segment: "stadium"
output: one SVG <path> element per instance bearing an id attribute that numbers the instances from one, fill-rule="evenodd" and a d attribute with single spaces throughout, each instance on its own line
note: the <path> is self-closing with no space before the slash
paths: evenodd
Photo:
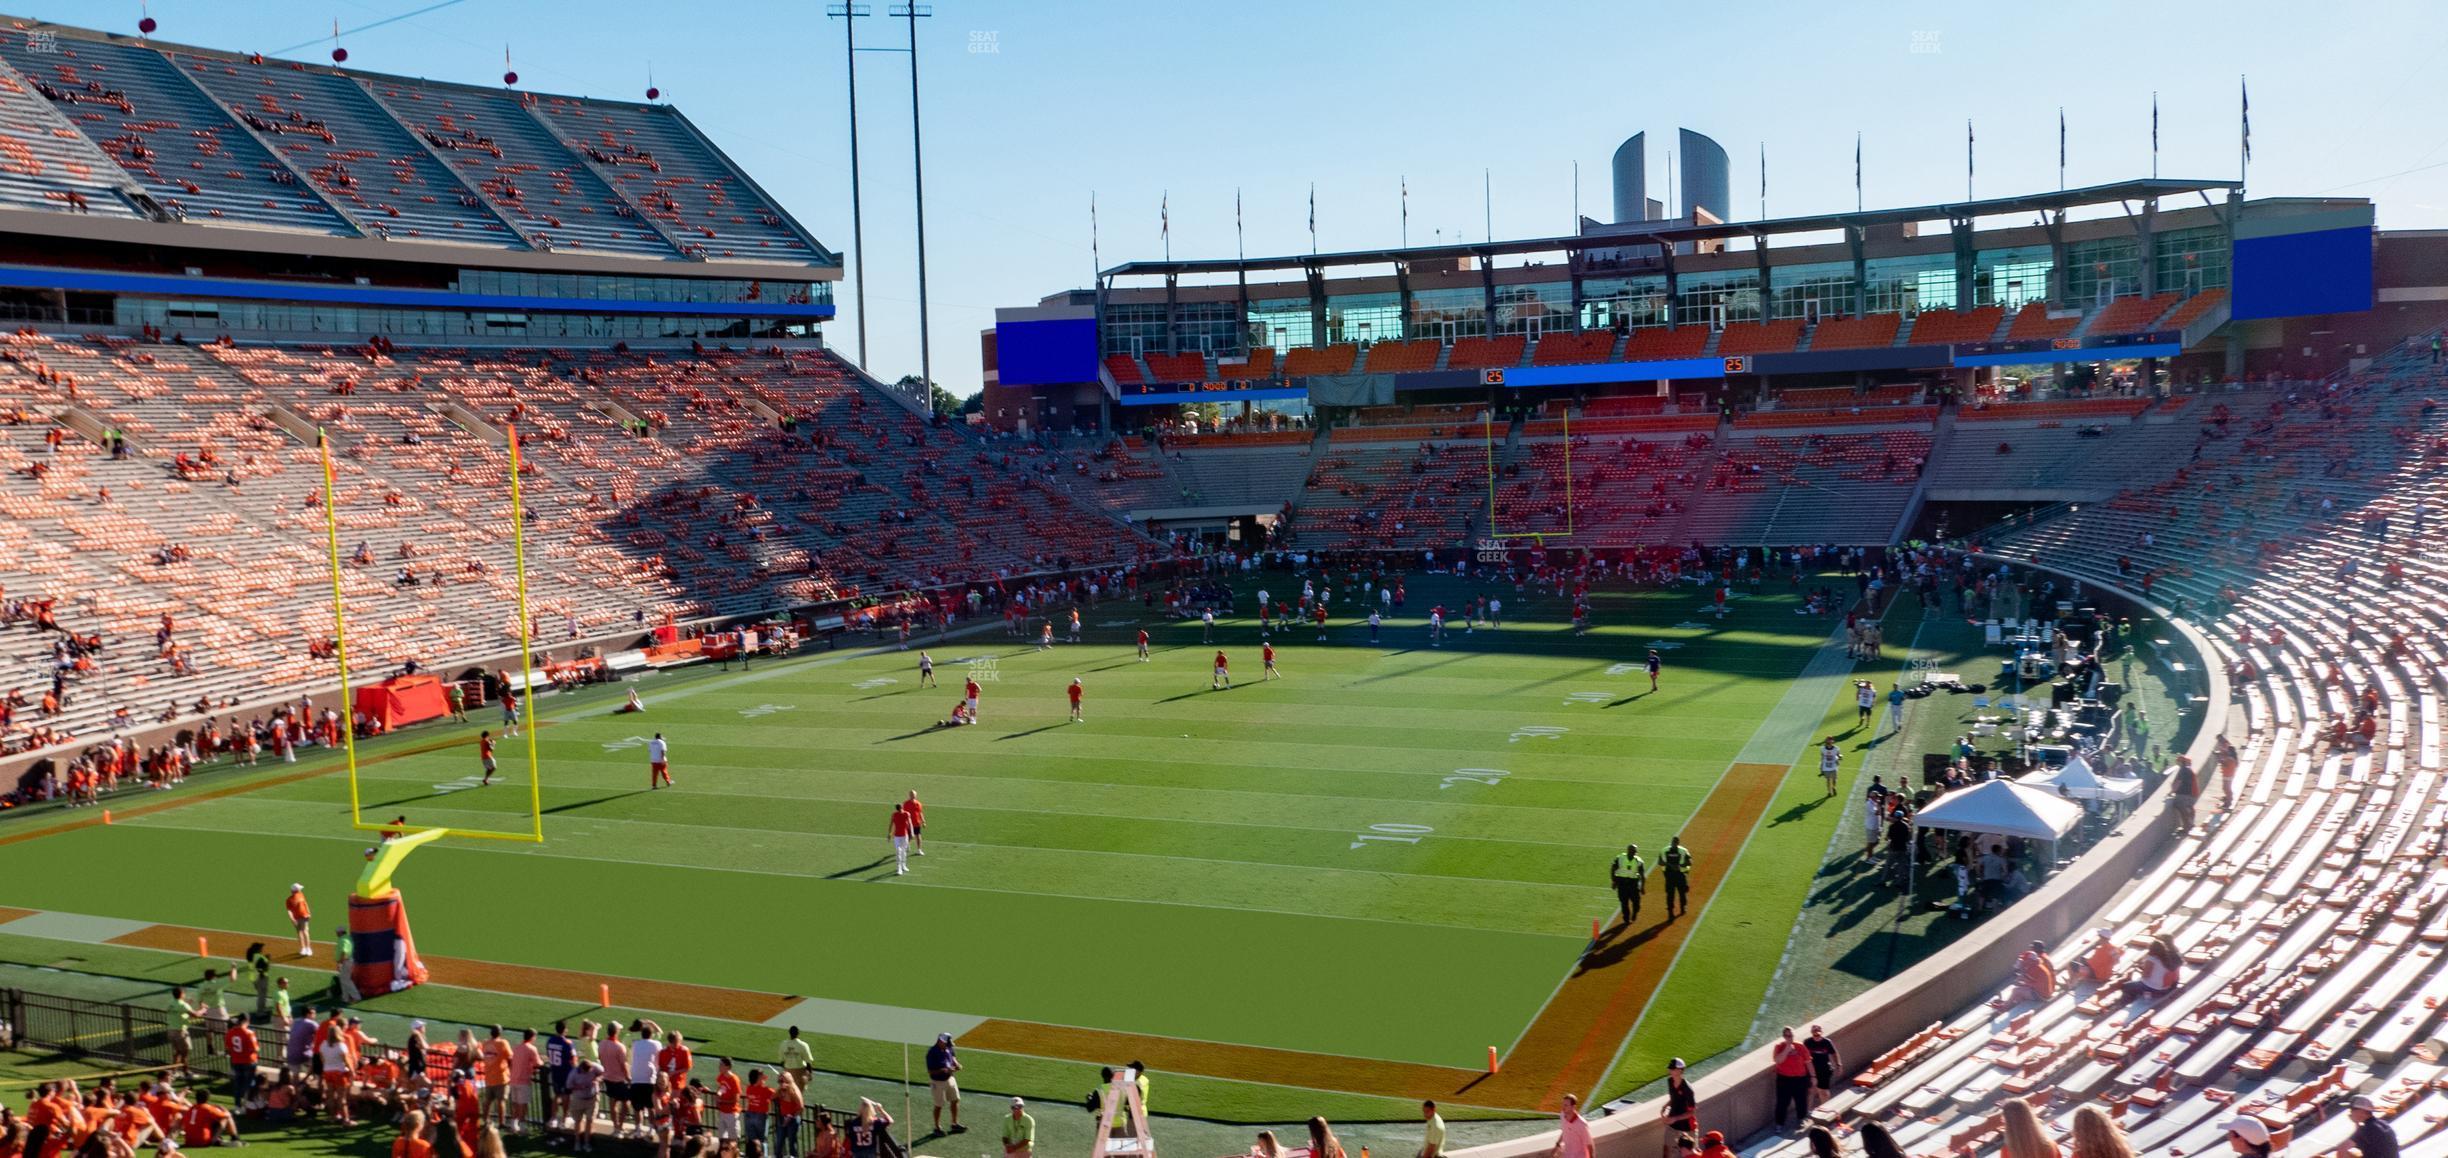
<path id="1" fill-rule="evenodd" d="M 921 223 L 917 376 L 879 374 L 867 354 L 866 242 L 828 246 L 850 211 L 759 178 L 679 104 L 445 80 L 350 66 L 339 32 L 304 55 L 186 44 L 148 14 L 125 30 L 0 17 L 0 851 L 0 1158 L 249 1144 L 302 1155 L 619 1149 L 732 1157 L 967 1153 L 1195 1154 L 1789 1158 L 2166 1153 L 2448 1155 L 2448 893 L 2441 537 L 2448 234 L 2385 227 L 2378 199 L 2163 176 L 1770 217 L 1737 213 L 1721 144 L 1680 130 L 1681 185 L 1651 186 L 1647 132 L 1614 149 L 1612 213 L 1561 233 L 1407 242 L 1392 246 L 1319 250 L 1300 253 L 1173 257 L 1170 199 L 1158 245 L 988 309 L 969 401 L 929 378 Z M 843 281 L 856 285 L 856 358 L 836 331 Z"/>

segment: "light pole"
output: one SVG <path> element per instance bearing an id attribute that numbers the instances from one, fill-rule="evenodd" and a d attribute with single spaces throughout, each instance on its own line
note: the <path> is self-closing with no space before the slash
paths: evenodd
<path id="1" fill-rule="evenodd" d="M 847 70 L 850 161 L 850 174 L 852 186 L 853 233 L 855 305 L 858 317 L 858 362 L 863 371 L 868 361 L 863 228 L 856 108 L 855 60 L 858 49 L 855 44 L 855 19 L 870 14 L 871 6 L 847 1 L 827 6 L 827 15 L 844 19 Z"/>
<path id="2" fill-rule="evenodd" d="M 931 403 L 932 377 L 929 329 L 923 188 L 923 166 L 919 111 L 919 82 L 915 22 L 918 18 L 932 16 L 931 5 L 911 2 L 894 5 L 890 15 L 904 17 L 908 24 L 912 111 L 914 196 L 915 203 L 918 287 L 918 305 L 921 351 L 921 378 Z"/>

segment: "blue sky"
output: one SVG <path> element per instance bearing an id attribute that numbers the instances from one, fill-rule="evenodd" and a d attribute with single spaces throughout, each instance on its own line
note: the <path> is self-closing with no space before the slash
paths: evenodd
<path id="1" fill-rule="evenodd" d="M 1915 205 L 1962 196 L 1964 119 L 1977 122 L 1980 196 L 2055 187 L 2057 108 L 2069 121 L 2071 185 L 2148 175 L 2150 94 L 2160 94 L 2162 175 L 2215 178 L 2236 172 L 2238 74 L 2252 78 L 2255 196 L 2370 196 L 2384 229 L 2448 227 L 2448 86 L 2436 81 L 2448 10 L 2434 3 L 2057 3 L 2034 7 L 1943 3 L 1506 4 L 1245 1 L 1228 6 L 1146 2 L 1026 3 L 938 0 L 918 28 L 924 98 L 933 361 L 938 381 L 964 395 L 979 381 L 977 334 L 994 310 L 1088 282 L 1090 193 L 1098 200 L 1104 264 L 1159 255 L 1158 204 L 1169 189 L 1176 257 L 1230 255 L 1235 187 L 1242 189 L 1249 253 L 1305 252 L 1307 196 L 1314 181 L 1323 249 L 1394 244 L 1399 239 L 1398 180 L 1409 179 L 1412 242 L 1483 235 L 1482 173 L 1490 169 L 1497 236 L 1561 233 L 1570 226 L 1576 160 L 1583 212 L 1608 217 L 1607 157 L 1630 132 L 1652 131 L 1653 189 L 1664 176 L 1656 141 L 1684 126 L 1715 136 L 1734 158 L 1736 216 L 1757 212 L 1757 151 L 1767 148 L 1772 216 L 1851 208 L 1854 132 L 1863 133 L 1868 202 Z M 269 53 L 389 19 L 343 39 L 355 68 L 497 84 L 506 45 L 526 88 L 635 100 L 653 82 L 828 245 L 848 250 L 851 238 L 842 31 L 821 0 L 633 4 L 521 0 L 422 0 L 150 0 L 162 40 Z M 889 379 L 919 368 L 907 56 L 864 52 L 859 59 L 872 371 Z M 13 13 L 132 34 L 137 2 L 18 2 Z M 906 29 L 876 0 L 861 43 L 903 46 Z M 847 280 L 829 340 L 853 351 L 856 325 Z M 291 55 L 323 60 L 323 42 Z"/>

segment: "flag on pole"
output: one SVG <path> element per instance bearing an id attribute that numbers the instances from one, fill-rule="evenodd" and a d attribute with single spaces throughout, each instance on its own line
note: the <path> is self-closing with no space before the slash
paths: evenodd
<path id="1" fill-rule="evenodd" d="M 1096 195 L 1092 190 L 1091 201 L 1092 270 L 1092 274 L 1101 273 L 1101 256 L 1098 239 L 1098 225 Z"/>
<path id="2" fill-rule="evenodd" d="M 1767 220 L 1767 175 L 1764 140 L 1759 147 L 1760 191 L 1760 220 Z"/>
<path id="3" fill-rule="evenodd" d="M 2157 178 L 2159 171 L 2158 165 L 2159 149 L 2159 116 L 2158 95 L 2155 91 L 2152 95 L 2150 140 L 2151 138 L 2152 178 Z"/>
<path id="4" fill-rule="evenodd" d="M 1975 166 L 1974 157 L 1975 138 L 1972 119 L 1967 118 L 1967 200 L 1971 200 L 1973 196 L 1973 183 Z"/>
<path id="5" fill-rule="evenodd" d="M 1857 130 L 1855 161 L 1855 176 L 1857 208 L 1857 213 L 1863 209 L 1863 174 L 1862 151 L 1862 134 Z"/>
<path id="6" fill-rule="evenodd" d="M 1243 236 L 1243 222 L 1242 193 L 1240 188 L 1236 187 L 1235 209 L 1236 213 L 1236 247 L 1237 257 L 1246 258 Z"/>
<path id="7" fill-rule="evenodd" d="M 2067 130 L 2064 110 L 2062 105 L 2059 109 L 2059 182 L 2061 192 L 2065 187 L 2065 175 L 2067 163 Z"/>
<path id="8" fill-rule="evenodd" d="M 2240 77 L 2242 160 L 2248 165 L 2251 158 L 2251 137 L 2248 83 Z"/>
<path id="9" fill-rule="evenodd" d="M 1317 252 L 1317 238 L 1315 188 L 1313 182 L 1309 191 L 1308 214 L 1308 227 L 1312 240 L 1312 250 L 1313 254 Z"/>
<path id="10" fill-rule="evenodd" d="M 1407 196 L 1407 176 L 1399 177 L 1400 185 L 1401 237 L 1403 246 L 1407 248 L 1408 201 Z"/>

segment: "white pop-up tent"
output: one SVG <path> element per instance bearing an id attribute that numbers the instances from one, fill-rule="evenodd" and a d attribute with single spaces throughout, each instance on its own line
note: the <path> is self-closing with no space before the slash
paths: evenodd
<path id="1" fill-rule="evenodd" d="M 1952 792 L 1932 802 L 1914 817 L 1919 827 L 2013 836 L 2034 840 L 2058 841 L 2082 820 L 2082 807 L 2047 791 L 2004 780 L 1993 780 Z"/>
<path id="2" fill-rule="evenodd" d="M 2081 755 L 2077 754 L 2063 767 L 2033 771 L 2019 778 L 2020 784 L 2071 799 L 2122 803 L 2138 799 L 2145 790 L 2145 783 L 2137 777 L 2100 776 Z"/>

